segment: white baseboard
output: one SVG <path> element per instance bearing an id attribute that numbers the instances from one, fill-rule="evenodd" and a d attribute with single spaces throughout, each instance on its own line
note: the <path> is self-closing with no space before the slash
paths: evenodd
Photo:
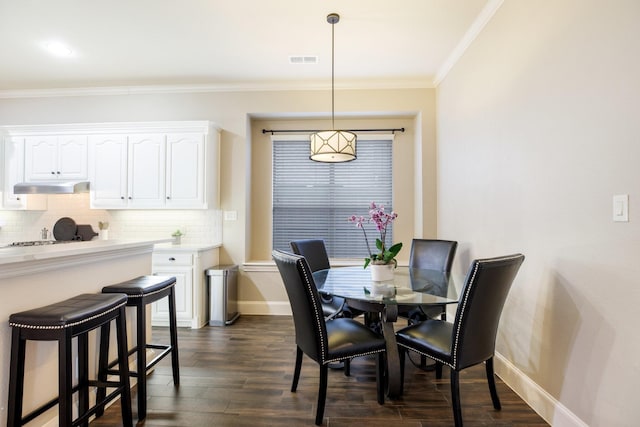
<path id="1" fill-rule="evenodd" d="M 241 314 L 252 315 L 290 315 L 292 314 L 289 302 L 287 301 L 238 301 L 238 310 Z"/>
<path id="2" fill-rule="evenodd" d="M 527 376 L 514 365 L 500 354 L 496 353 L 494 366 L 496 374 L 506 384 L 517 394 L 550 425 L 560 427 L 587 427 L 589 426 L 573 413 L 565 406 L 542 388 Z"/>

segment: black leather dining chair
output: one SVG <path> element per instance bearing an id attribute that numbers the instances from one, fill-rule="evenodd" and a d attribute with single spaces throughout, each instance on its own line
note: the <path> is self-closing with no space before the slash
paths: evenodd
<path id="1" fill-rule="evenodd" d="M 459 372 L 466 368 L 485 362 L 486 374 L 493 405 L 497 411 L 501 408 L 495 385 L 493 359 L 498 326 L 504 304 L 514 279 L 525 257 L 521 254 L 505 256 L 473 261 L 467 274 L 459 300 L 455 319 L 453 323 L 441 320 L 429 319 L 417 324 L 411 325 L 397 331 L 396 337 L 400 352 L 401 374 L 404 383 L 404 363 L 406 350 L 414 351 L 436 361 L 436 378 L 442 378 L 442 364 L 450 366 L 452 403 L 455 426 L 463 426 L 459 390 Z"/>
<path id="2" fill-rule="evenodd" d="M 290 244 L 292 251 L 295 254 L 304 256 L 312 272 L 330 268 L 330 264 L 324 241 L 319 239 L 303 239 L 291 241 Z M 336 317 L 340 317 L 344 315 L 345 302 L 344 298 L 328 295 L 321 293 L 321 299 L 324 317 L 330 319 Z"/>
<path id="3" fill-rule="evenodd" d="M 413 268 L 436 270 L 444 272 L 450 272 L 452 267 L 453 262 L 457 247 L 457 241 L 430 239 L 421 239 L 413 238 L 410 254 L 409 266 Z"/>
<path id="4" fill-rule="evenodd" d="M 320 374 L 317 409 L 315 423 L 318 425 L 322 424 L 325 404 L 328 378 L 328 364 L 361 356 L 376 355 L 377 400 L 379 404 L 384 404 L 384 368 L 385 338 L 355 320 L 347 318 L 335 318 L 326 320 L 322 313 L 320 298 L 307 261 L 303 256 L 274 250 L 272 256 L 277 266 L 285 286 L 293 313 L 296 347 L 296 359 L 291 391 L 296 391 L 300 375 L 303 356 L 305 354 L 319 364 Z"/>
<path id="5" fill-rule="evenodd" d="M 411 268 L 435 270 L 445 273 L 450 273 L 457 248 L 457 241 L 430 239 L 416 239 L 412 240 L 410 252 L 409 267 Z M 440 316 L 444 321 L 446 318 L 446 305 L 434 305 L 413 307 L 400 304 L 398 310 L 400 316 L 408 318 L 410 323 L 422 321 L 428 318 L 435 318 Z"/>
<path id="6" fill-rule="evenodd" d="M 312 273 L 317 271 L 331 268 L 329 259 L 324 240 L 320 239 L 301 239 L 292 241 L 291 240 L 290 245 L 293 253 L 304 256 L 308 263 Z M 363 313 L 363 312 L 349 306 L 346 302 L 344 298 L 326 294 L 319 290 L 324 315 L 326 319 L 341 317 L 353 318 Z M 331 368 L 344 368 L 344 372 L 345 376 L 350 376 L 350 360 L 346 359 L 343 363 L 335 364 L 331 364 Z M 369 316 L 365 313 L 365 323 L 369 325 L 370 321 Z"/>

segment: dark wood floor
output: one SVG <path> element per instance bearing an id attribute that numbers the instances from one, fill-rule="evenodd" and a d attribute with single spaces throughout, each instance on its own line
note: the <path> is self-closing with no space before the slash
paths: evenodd
<path id="1" fill-rule="evenodd" d="M 165 358 L 148 377 L 148 413 L 146 421 L 138 425 L 153 426 L 314 426 L 318 380 L 318 364 L 305 357 L 297 393 L 291 393 L 290 389 L 295 356 L 294 331 L 291 317 L 278 316 L 242 316 L 233 325 L 225 327 L 207 327 L 197 330 L 179 329 L 181 384 L 177 389 L 173 385 L 169 358 Z M 342 370 L 330 370 L 324 424 L 329 427 L 354 426 L 388 427 L 453 426 L 448 375 L 446 368 L 442 380 L 436 380 L 433 372 L 425 372 L 407 363 L 404 397 L 396 400 L 387 399 L 384 405 L 378 405 L 375 392 L 375 362 L 372 357 L 353 360 L 350 377 L 345 377 Z M 548 426 L 545 422 L 498 378 L 497 386 L 502 405 L 502 411 L 494 411 L 482 365 L 464 370 L 461 375 L 461 396 L 465 426 Z M 108 409 L 103 417 L 92 422 L 91 426 L 121 426 L 119 403 Z M 166 328 L 154 328 L 154 336 L 161 340 L 167 336 Z M 134 387 L 133 412 L 136 417 L 136 395 Z"/>

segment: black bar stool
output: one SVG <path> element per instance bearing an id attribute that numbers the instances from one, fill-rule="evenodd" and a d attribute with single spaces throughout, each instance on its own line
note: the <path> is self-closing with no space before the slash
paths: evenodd
<path id="1" fill-rule="evenodd" d="M 174 386 L 180 385 L 179 368 L 175 295 L 174 290 L 176 281 L 176 277 L 160 276 L 141 276 L 131 280 L 103 287 L 102 293 L 125 293 L 128 297 L 127 306 L 136 307 L 136 346 L 129 351 L 128 355 L 137 354 L 137 367 L 135 372 L 131 370 L 130 375 L 137 378 L 138 420 L 142 420 L 146 417 L 147 407 L 147 395 L 146 372 L 167 355 L 171 353 Z M 168 298 L 169 313 L 170 345 L 147 343 L 146 334 L 146 306 L 164 297 Z M 106 351 L 100 351 L 99 366 L 106 368 L 99 371 L 113 374 L 118 372 L 111 367 L 115 366 L 115 362 L 108 363 Z M 147 364 L 146 353 L 147 348 L 163 350 Z M 98 389 L 98 398 L 102 397 L 106 391 Z M 101 348 L 107 348 L 108 342 L 101 342 Z M 98 417 L 103 413 L 99 412 Z"/>
<path id="2" fill-rule="evenodd" d="M 121 394 L 122 417 L 124 426 L 132 426 L 130 383 L 128 374 L 125 308 L 127 296 L 123 294 L 82 294 L 64 301 L 11 315 L 8 322 L 12 328 L 12 338 L 10 362 L 9 397 L 7 427 L 21 426 L 28 423 L 58 403 L 59 409 L 59 426 L 88 426 L 88 419 L 107 403 Z M 59 392 L 57 397 L 24 416 L 22 414 L 23 406 L 26 340 L 47 341 L 58 341 L 58 350 Z M 118 351 L 119 381 L 100 381 L 100 372 L 97 380 L 89 380 L 88 332 L 101 327 L 101 335 L 108 334 L 108 326 L 112 320 L 116 320 Z M 103 394 L 102 401 L 98 400 L 94 406 L 89 407 L 89 387 L 116 388 L 110 395 Z M 74 337 L 78 338 L 78 383 L 74 388 L 72 382 L 73 366 L 72 341 Z M 73 420 L 73 395 L 77 391 L 79 395 L 78 419 Z"/>

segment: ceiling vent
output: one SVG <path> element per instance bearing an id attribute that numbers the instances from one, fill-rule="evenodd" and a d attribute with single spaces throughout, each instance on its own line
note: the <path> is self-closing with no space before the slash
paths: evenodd
<path id="1" fill-rule="evenodd" d="M 290 56 L 289 59 L 290 64 L 314 64 L 318 63 L 318 57 L 316 56 Z"/>

